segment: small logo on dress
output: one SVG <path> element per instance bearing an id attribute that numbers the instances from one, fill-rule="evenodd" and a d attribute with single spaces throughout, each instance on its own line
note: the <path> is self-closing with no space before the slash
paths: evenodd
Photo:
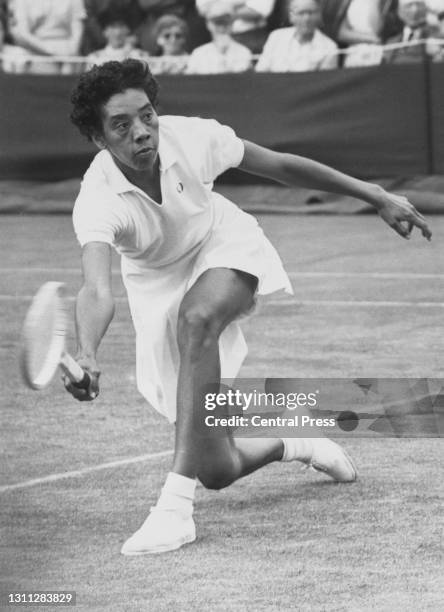
<path id="1" fill-rule="evenodd" d="M 178 193 L 182 193 L 184 189 L 184 187 L 182 183 L 183 182 L 179 182 L 177 185 L 177 189 Z"/>

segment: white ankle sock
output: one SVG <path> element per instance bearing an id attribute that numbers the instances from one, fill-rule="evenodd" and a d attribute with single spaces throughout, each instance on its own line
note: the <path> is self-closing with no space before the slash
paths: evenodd
<path id="1" fill-rule="evenodd" d="M 196 480 L 170 471 L 167 477 L 158 501 L 155 507 L 167 510 L 177 510 L 186 515 L 191 515 L 193 511 L 193 506 L 196 484 Z"/>
<path id="2" fill-rule="evenodd" d="M 282 438 L 284 449 L 283 455 L 281 461 L 286 462 L 297 460 L 302 461 L 311 461 L 313 450 L 313 445 L 312 438 Z"/>

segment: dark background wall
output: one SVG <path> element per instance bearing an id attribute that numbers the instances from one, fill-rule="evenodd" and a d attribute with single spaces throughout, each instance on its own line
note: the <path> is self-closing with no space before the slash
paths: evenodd
<path id="1" fill-rule="evenodd" d="M 444 65 L 405 65 L 297 74 L 253 74 L 206 76 L 165 76 L 159 79 L 161 86 L 161 113 L 212 117 L 233 127 L 240 136 L 279 151 L 287 151 L 309 156 L 347 172 L 367 178 L 395 175 L 405 176 L 444 171 Z M 59 180 L 83 175 L 94 153 L 94 147 L 77 134 L 69 119 L 70 106 L 69 98 L 76 79 L 69 77 L 50 77 L 0 74 L 0 179 Z M 237 180 L 235 173 L 230 173 L 230 179 Z"/>

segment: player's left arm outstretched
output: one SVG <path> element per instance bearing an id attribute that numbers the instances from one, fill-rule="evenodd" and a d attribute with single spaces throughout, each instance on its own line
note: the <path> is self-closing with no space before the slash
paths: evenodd
<path id="1" fill-rule="evenodd" d="M 238 169 L 254 174 L 260 175 L 290 185 L 333 192 L 355 197 L 365 201 L 374 206 L 381 218 L 395 231 L 404 238 L 408 239 L 414 227 L 418 227 L 426 239 L 431 240 L 432 233 L 425 219 L 408 200 L 406 197 L 388 192 L 380 186 L 354 178 L 310 159 L 295 155 L 283 153 L 277 153 L 248 141 L 244 141 L 245 155 Z"/>

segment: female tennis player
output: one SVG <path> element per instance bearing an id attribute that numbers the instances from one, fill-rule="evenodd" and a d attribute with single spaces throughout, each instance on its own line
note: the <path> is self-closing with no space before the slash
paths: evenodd
<path id="1" fill-rule="evenodd" d="M 424 219 L 404 197 L 387 193 L 383 188 L 358 180 L 303 157 L 277 153 L 238 138 L 232 129 L 212 120 L 156 115 L 158 87 L 146 64 L 135 60 L 106 63 L 82 75 L 72 97 L 72 121 L 100 150 L 85 175 L 73 212 L 74 229 L 81 245 L 84 282 L 77 299 L 78 363 L 92 375 L 91 388 L 82 390 L 65 381 L 68 391 L 81 401 L 96 398 L 100 371 L 95 356 L 115 310 L 111 285 L 111 248 L 121 255 L 121 268 L 136 332 L 137 386 L 151 405 L 175 424 L 175 450 L 172 466 L 158 500 L 140 529 L 123 545 L 122 554 L 131 555 L 171 551 L 195 539 L 195 525 L 192 517 L 196 478 L 207 488 L 219 489 L 273 461 L 301 461 L 343 483 L 357 479 L 353 462 L 341 447 L 327 438 L 253 439 L 234 439 L 229 431 L 208 427 L 203 436 L 200 425 L 205 414 L 203 389 L 222 378 L 235 379 L 247 351 L 237 318 L 251 310 L 256 296 L 282 289 L 291 293 L 291 286 L 278 255 L 254 219 L 211 189 L 216 177 L 231 167 L 286 183 L 350 195 L 371 203 L 385 222 L 406 239 L 416 225 L 428 240 L 432 235 Z"/>

